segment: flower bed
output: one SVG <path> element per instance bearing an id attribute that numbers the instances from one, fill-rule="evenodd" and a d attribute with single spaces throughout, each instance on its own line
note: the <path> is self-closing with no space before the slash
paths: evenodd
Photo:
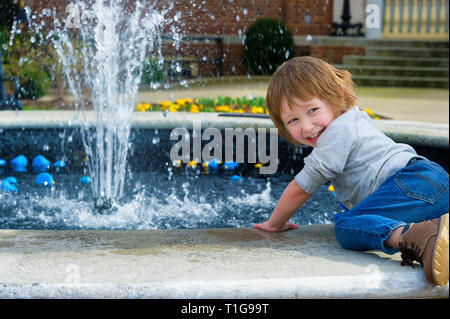
<path id="1" fill-rule="evenodd" d="M 141 102 L 136 105 L 135 110 L 143 112 L 148 111 L 158 111 L 181 112 L 190 112 L 195 113 L 202 112 L 251 113 L 259 114 L 268 113 L 264 98 L 260 97 L 256 97 L 249 99 L 244 97 L 240 98 L 235 98 L 218 96 L 216 99 L 208 98 L 201 98 L 203 97 L 192 99 L 188 98 L 182 99 L 177 99 L 174 101 L 167 100 L 156 103 Z"/>
<path id="2" fill-rule="evenodd" d="M 248 98 L 244 97 L 240 98 L 235 98 L 219 96 L 216 98 L 205 98 L 201 97 L 193 99 L 189 98 L 179 99 L 172 101 L 167 100 L 154 103 L 144 102 L 140 102 L 135 106 L 135 111 L 145 112 L 150 111 L 184 112 L 198 113 L 201 112 L 213 112 L 236 113 L 268 114 L 267 106 L 263 97 L 258 97 Z M 373 119 L 380 119 L 380 115 L 373 113 L 371 109 L 367 108 L 363 110 Z"/>

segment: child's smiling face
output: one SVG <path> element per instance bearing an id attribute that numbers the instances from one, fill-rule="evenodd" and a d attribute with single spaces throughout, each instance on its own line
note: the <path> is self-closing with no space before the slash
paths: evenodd
<path id="1" fill-rule="evenodd" d="M 289 107 L 287 99 L 283 99 L 282 106 L 281 119 L 293 138 L 298 142 L 315 148 L 318 139 L 328 126 L 335 118 L 332 107 L 327 103 L 318 98 L 315 98 L 309 101 L 303 101 L 293 97 L 293 104 L 292 109 Z"/>

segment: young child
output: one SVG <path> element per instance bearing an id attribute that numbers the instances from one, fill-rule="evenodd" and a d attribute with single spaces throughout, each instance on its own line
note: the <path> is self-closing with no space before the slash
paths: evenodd
<path id="1" fill-rule="evenodd" d="M 411 146 L 394 142 L 375 127 L 371 118 L 355 106 L 356 99 L 351 74 L 343 70 L 338 70 L 322 60 L 312 57 L 296 57 L 286 62 L 277 69 L 270 82 L 266 98 L 270 115 L 281 136 L 295 145 L 304 144 L 315 148 L 304 160 L 304 167 L 287 186 L 268 221 L 252 227 L 272 232 L 296 229 L 297 225 L 287 222 L 290 218 L 320 186 L 329 181 L 333 184 L 337 199 L 347 207 L 348 211 L 334 215 L 336 239 L 343 248 L 358 250 L 380 250 L 391 255 L 401 250 L 402 266 L 406 264 L 413 266 L 413 262 L 417 261 L 423 266 L 425 275 L 429 282 L 439 285 L 447 285 L 449 276 L 449 184 L 448 173 L 440 166 L 417 154 Z"/>

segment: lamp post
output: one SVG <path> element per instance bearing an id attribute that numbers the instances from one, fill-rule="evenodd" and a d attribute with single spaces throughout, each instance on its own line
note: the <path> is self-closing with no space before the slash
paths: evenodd
<path id="1" fill-rule="evenodd" d="M 356 34 L 352 36 L 364 36 L 364 33 L 361 32 L 363 25 L 362 23 L 356 23 L 354 24 L 350 23 L 351 18 L 350 11 L 350 1 L 348 0 L 344 0 L 343 7 L 343 12 L 341 16 L 342 22 L 343 23 L 333 23 L 333 30 L 331 34 L 329 35 L 334 36 L 350 36 L 347 32 L 347 30 L 351 29 L 356 28 Z M 341 30 L 339 33 L 339 29 Z"/>
<path id="2" fill-rule="evenodd" d="M 15 15 L 15 19 L 19 28 L 26 30 L 28 29 L 28 19 L 27 14 L 25 8 L 25 1 L 21 0 L 19 3 L 18 9 Z"/>

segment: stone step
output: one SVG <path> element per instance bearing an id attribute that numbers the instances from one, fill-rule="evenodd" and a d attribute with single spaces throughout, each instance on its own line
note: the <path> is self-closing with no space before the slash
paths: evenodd
<path id="1" fill-rule="evenodd" d="M 376 40 L 367 40 L 366 45 L 368 48 L 373 46 L 377 47 L 378 46 L 408 47 L 425 48 L 449 48 L 449 41 L 439 41 L 419 40 L 385 39 L 378 39 Z"/>
<path id="2" fill-rule="evenodd" d="M 449 79 L 444 77 L 410 77 L 394 76 L 358 75 L 354 75 L 353 79 L 356 84 L 360 86 L 381 86 L 404 87 L 412 87 L 435 88 L 449 88 Z"/>
<path id="3" fill-rule="evenodd" d="M 365 56 L 345 56 L 343 59 L 343 65 L 336 65 L 337 68 L 343 68 L 352 73 L 355 84 L 363 86 L 383 86 L 439 88 L 448 88 L 449 64 L 448 65 L 449 50 L 448 41 L 410 40 L 386 39 L 380 39 L 376 40 L 367 40 L 366 46 Z"/>
<path id="4" fill-rule="evenodd" d="M 448 68 L 449 64 L 448 58 L 419 58 L 403 57 L 387 56 L 372 56 L 350 55 L 348 56 L 344 56 L 343 60 L 343 64 L 350 65 L 377 65 L 400 66 L 411 66 L 434 67 L 444 67 Z"/>
<path id="5" fill-rule="evenodd" d="M 435 67 L 412 67 L 378 65 L 346 65 L 338 64 L 333 66 L 339 69 L 344 69 L 348 71 L 354 75 L 360 75 L 369 76 L 373 75 L 380 76 L 397 76 L 420 77 L 436 77 L 441 78 L 449 76 L 449 68 Z"/>
<path id="6" fill-rule="evenodd" d="M 383 56 L 406 57 L 434 57 L 449 58 L 449 48 L 435 48 L 419 47 L 385 46 L 371 46 L 366 48 L 366 55 L 371 56 Z"/>

